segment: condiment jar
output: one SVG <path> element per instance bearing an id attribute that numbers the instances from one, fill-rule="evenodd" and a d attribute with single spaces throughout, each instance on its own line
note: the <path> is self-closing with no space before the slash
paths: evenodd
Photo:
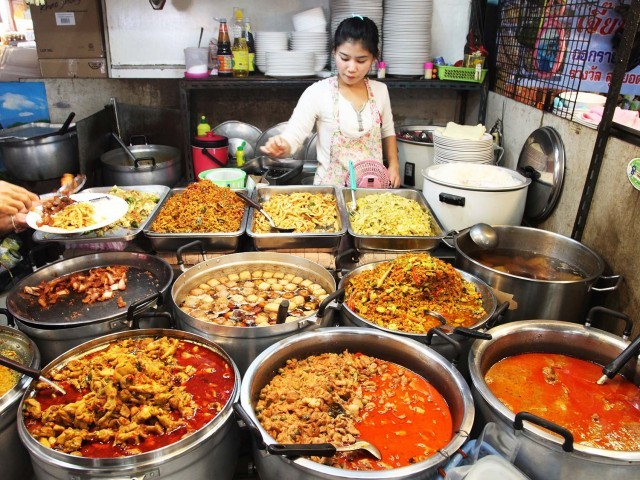
<path id="1" fill-rule="evenodd" d="M 377 65 L 377 78 L 381 79 L 385 78 L 386 74 L 386 63 L 382 61 L 379 61 Z"/>
<path id="2" fill-rule="evenodd" d="M 433 63 L 431 62 L 425 62 L 424 65 L 424 78 L 431 81 L 432 77 Z"/>

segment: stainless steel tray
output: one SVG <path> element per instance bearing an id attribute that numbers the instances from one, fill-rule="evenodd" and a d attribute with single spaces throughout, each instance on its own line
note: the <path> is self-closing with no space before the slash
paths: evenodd
<path id="1" fill-rule="evenodd" d="M 305 249 L 337 250 L 340 244 L 341 237 L 346 234 L 348 221 L 346 211 L 336 187 L 330 186 L 297 185 L 283 186 L 273 186 L 257 185 L 253 195 L 254 199 L 261 203 L 265 202 L 274 194 L 288 194 L 296 192 L 331 194 L 335 196 L 338 209 L 339 230 L 335 232 L 289 233 L 274 232 L 270 233 L 257 233 L 253 229 L 255 215 L 262 215 L 251 208 L 247 225 L 247 235 L 252 238 L 256 250 Z"/>
<path id="2" fill-rule="evenodd" d="M 74 236 L 55 234 L 38 231 L 34 232 L 33 236 L 33 240 L 40 243 L 49 242 L 58 242 L 64 245 L 71 245 L 85 243 L 98 243 L 130 241 L 134 239 L 146 226 L 159 207 L 171 189 L 163 185 L 140 185 L 138 186 L 118 186 L 123 190 L 133 190 L 148 193 L 154 193 L 159 196 L 159 200 L 155 207 L 139 227 L 133 228 L 118 227 L 109 230 L 100 235 L 95 230 Z M 86 188 L 81 192 L 94 193 L 107 193 L 114 187 L 110 186 Z"/>
<path id="3" fill-rule="evenodd" d="M 428 212 L 433 220 L 432 226 L 435 236 L 404 236 L 362 235 L 354 232 L 348 214 L 346 214 L 349 234 L 354 238 L 354 247 L 359 251 L 376 251 L 399 252 L 415 250 L 420 251 L 429 251 L 435 249 L 445 235 L 442 226 L 434 213 L 429 206 L 421 192 L 411 189 L 374 189 L 366 188 L 355 190 L 355 200 L 369 195 L 385 193 L 389 192 L 417 202 L 424 211 Z M 352 191 L 347 188 L 341 188 L 341 198 L 344 209 L 352 201 Z"/>
<path id="4" fill-rule="evenodd" d="M 154 232 L 149 229 L 162 208 L 161 205 L 152 216 L 143 230 L 144 235 L 149 238 L 153 249 L 157 251 L 175 251 L 180 247 L 196 240 L 201 240 L 205 251 L 212 252 L 228 253 L 237 251 L 239 244 L 240 238 L 245 232 L 247 223 L 248 209 L 245 205 L 244 212 L 239 230 L 233 232 L 215 233 L 162 233 Z M 184 192 L 185 188 L 174 188 L 168 194 L 162 203 L 163 204 L 174 195 Z M 231 190 L 247 193 L 247 189 L 233 189 Z"/>

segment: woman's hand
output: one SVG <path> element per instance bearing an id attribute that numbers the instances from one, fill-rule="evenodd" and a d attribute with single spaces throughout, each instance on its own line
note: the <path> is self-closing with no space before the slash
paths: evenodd
<path id="1" fill-rule="evenodd" d="M 21 187 L 4 181 L 0 181 L 0 216 L 8 215 L 9 216 L 18 214 L 20 212 L 28 212 L 35 204 L 39 203 L 39 197 L 35 194 Z"/>
<path id="2" fill-rule="evenodd" d="M 291 148 L 288 142 L 280 135 L 277 135 L 270 138 L 264 146 L 260 147 L 261 151 L 268 156 L 273 157 L 289 157 L 291 154 Z"/>
<path id="3" fill-rule="evenodd" d="M 20 233 L 28 228 L 26 221 L 26 217 L 28 212 L 24 211 L 13 215 L 0 215 L 0 237 L 13 233 Z"/>
<path id="4" fill-rule="evenodd" d="M 399 166 L 396 162 L 394 165 L 390 165 L 388 168 L 389 177 L 390 179 L 392 188 L 399 188 L 401 184 L 401 177 L 399 171 Z"/>

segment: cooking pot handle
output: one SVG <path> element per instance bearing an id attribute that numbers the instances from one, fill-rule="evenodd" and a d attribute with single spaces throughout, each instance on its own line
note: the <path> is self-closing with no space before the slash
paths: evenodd
<path id="1" fill-rule="evenodd" d="M 200 247 L 200 252 L 205 262 L 207 259 L 205 252 L 203 243 L 199 240 L 194 241 L 186 244 L 178 248 L 176 252 L 177 264 L 179 266 L 180 270 L 184 272 L 186 269 L 184 266 L 183 255 L 182 257 L 184 251 L 193 247 L 198 246 Z"/>
<path id="2" fill-rule="evenodd" d="M 352 263 L 357 264 L 359 260 L 359 254 L 356 249 L 350 248 L 336 255 L 335 259 L 336 271 L 341 272 L 347 272 L 348 274 L 349 269 L 342 268 L 342 262 L 345 258 Z"/>
<path id="3" fill-rule="evenodd" d="M 223 167 L 227 166 L 220 161 L 214 156 L 205 148 L 202 148 L 201 151 L 203 154 L 205 156 L 210 160 L 219 166 L 225 168 Z"/>
<path id="4" fill-rule="evenodd" d="M 129 139 L 130 146 L 134 146 L 134 139 L 142 139 L 145 145 L 148 145 L 148 142 L 146 136 L 142 134 L 138 134 L 134 135 L 131 135 Z M 141 145 L 141 143 L 137 143 L 136 145 Z"/>
<path id="5" fill-rule="evenodd" d="M 509 306 L 509 302 L 505 301 L 497 307 L 493 314 L 485 324 L 485 330 L 491 329 L 502 319 L 502 315 L 507 311 Z"/>
<path id="6" fill-rule="evenodd" d="M 446 233 L 441 239 L 442 243 L 443 243 L 448 247 L 454 250 L 455 246 L 453 243 L 453 240 L 455 236 L 460 232 L 456 230 L 451 230 Z"/>
<path id="7" fill-rule="evenodd" d="M 452 333 L 460 334 L 460 335 L 471 338 L 485 340 L 492 340 L 492 335 L 490 334 L 469 328 L 463 327 L 455 327 L 452 331 Z"/>
<path id="8" fill-rule="evenodd" d="M 147 297 L 132 303 L 128 308 L 127 313 L 127 321 L 133 324 L 136 310 L 140 307 L 144 305 L 150 304 L 153 300 L 157 300 L 157 304 L 158 306 L 162 305 L 163 301 L 163 297 L 161 292 L 157 292 Z"/>
<path id="9" fill-rule="evenodd" d="M 249 429 L 250 433 L 254 439 L 256 446 L 259 450 L 265 450 L 266 446 L 261 433 L 257 426 L 251 419 L 247 413 L 242 406 L 240 402 L 233 403 L 233 409 L 237 416 L 244 422 L 245 426 Z"/>
<path id="10" fill-rule="evenodd" d="M 169 322 L 170 328 L 175 330 L 177 329 L 177 325 L 172 314 L 169 312 L 164 311 L 162 312 L 157 312 L 143 311 L 133 317 L 132 325 L 131 329 L 134 330 L 140 329 L 140 325 L 139 322 L 141 318 L 166 318 Z"/>
<path id="11" fill-rule="evenodd" d="M 13 316 L 9 311 L 8 309 L 4 308 L 0 308 L 0 314 L 2 314 L 6 316 L 7 320 L 7 324 L 12 327 L 15 327 L 14 317 Z"/>
<path id="12" fill-rule="evenodd" d="M 461 352 L 461 346 L 459 342 L 458 342 L 438 327 L 434 327 L 429 330 L 426 336 L 425 345 L 430 346 L 432 341 L 432 338 L 434 334 L 440 337 L 444 340 L 449 343 L 453 346 L 455 352 L 451 361 L 452 365 L 458 365 Z"/>
<path id="13" fill-rule="evenodd" d="M 346 289 L 342 288 L 338 289 L 326 297 L 320 304 L 317 313 L 317 318 L 322 318 L 326 312 L 325 311 L 328 305 L 331 301 L 336 300 L 339 302 L 343 302 L 345 290 Z"/>
<path id="14" fill-rule="evenodd" d="M 440 202 L 455 206 L 459 206 L 464 207 L 466 202 L 466 198 L 461 196 L 454 195 L 443 192 L 439 193 L 439 200 Z"/>
<path id="15" fill-rule="evenodd" d="M 610 281 L 615 281 L 615 285 L 608 287 L 599 287 L 591 286 L 591 291 L 600 292 L 606 292 L 613 291 L 617 290 L 623 279 L 623 275 L 614 275 L 612 276 L 601 276 L 595 281 L 603 280 Z"/>
<path id="16" fill-rule="evenodd" d="M 588 313 L 584 323 L 585 327 L 591 327 L 592 322 L 595 315 L 600 313 L 609 315 L 622 320 L 625 322 L 625 328 L 622 335 L 623 340 L 627 340 L 632 332 L 634 325 L 633 320 L 627 315 L 623 313 L 600 306 L 597 306 L 590 309 Z"/>
<path id="17" fill-rule="evenodd" d="M 513 426 L 515 430 L 523 430 L 524 427 L 523 422 L 525 420 L 558 434 L 564 438 L 564 442 L 562 447 L 565 452 L 572 452 L 574 440 L 572 433 L 568 430 L 555 423 L 525 411 L 521 411 L 516 414 Z"/>

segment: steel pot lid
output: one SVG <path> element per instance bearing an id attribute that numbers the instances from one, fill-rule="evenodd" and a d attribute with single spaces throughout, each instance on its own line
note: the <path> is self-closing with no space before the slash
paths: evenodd
<path id="1" fill-rule="evenodd" d="M 105 153 L 100 157 L 101 162 L 115 170 L 128 172 L 132 170 L 151 170 L 156 167 L 164 167 L 180 161 L 180 151 L 175 147 L 160 145 L 137 145 L 127 147 L 139 162 L 137 166 L 133 164 L 133 162 L 120 147 Z"/>
<path id="2" fill-rule="evenodd" d="M 518 172 L 530 178 L 532 182 L 529 188 L 525 207 L 524 218 L 528 223 L 537 224 L 549 217 L 558 202 L 563 183 L 565 167 L 565 154 L 564 147 L 561 137 L 554 128 L 546 126 L 534 131 L 526 140 L 520 154 L 517 167 Z"/>

